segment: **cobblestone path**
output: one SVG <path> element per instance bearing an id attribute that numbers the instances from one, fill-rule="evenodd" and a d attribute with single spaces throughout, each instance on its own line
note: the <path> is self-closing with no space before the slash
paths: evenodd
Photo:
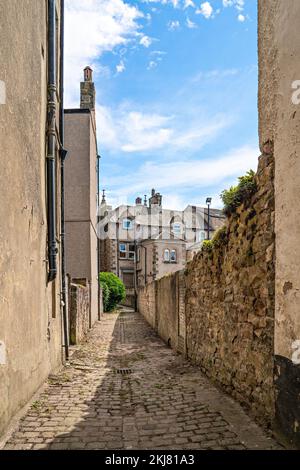
<path id="1" fill-rule="evenodd" d="M 96 324 L 90 333 L 87 342 L 77 347 L 71 357 L 70 364 L 55 376 L 51 376 L 44 388 L 6 444 L 5 449 L 193 449 L 270 449 L 280 447 L 246 415 L 239 405 L 214 387 L 201 373 L 198 368 L 191 365 L 167 347 L 156 335 L 139 314 L 124 312 L 117 314 L 106 314 L 101 322 Z"/>

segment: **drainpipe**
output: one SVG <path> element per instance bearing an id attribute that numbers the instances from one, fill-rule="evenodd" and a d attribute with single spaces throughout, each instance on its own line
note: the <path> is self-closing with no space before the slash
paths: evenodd
<path id="1" fill-rule="evenodd" d="M 48 233 L 48 282 L 53 281 L 57 275 L 57 264 L 56 225 L 55 194 L 56 182 L 56 177 L 55 173 L 56 167 L 55 161 L 56 141 L 55 125 L 56 111 L 56 69 L 55 65 L 56 57 L 56 25 L 55 0 L 48 0 L 48 99 L 47 108 L 48 106 L 47 127 L 48 142 L 47 149 L 47 211 Z"/>
<path id="2" fill-rule="evenodd" d="M 61 242 L 61 260 L 62 282 L 62 289 L 61 294 L 63 317 L 64 343 L 66 362 L 69 358 L 69 339 L 68 330 L 67 307 L 66 273 L 65 252 L 65 174 L 65 159 L 67 155 L 67 152 L 64 148 L 64 0 L 61 0 L 61 9 L 60 22 L 61 26 L 60 31 L 60 105 L 60 116 L 59 120 L 61 148 L 60 150 L 61 168 L 61 234 L 60 238 Z"/>
<path id="3" fill-rule="evenodd" d="M 100 195 L 100 160 L 101 156 L 97 153 L 97 202 L 98 200 L 97 209 L 97 258 L 97 263 L 98 277 L 97 275 L 98 283 L 98 320 L 100 320 L 101 295 L 100 276 L 101 265 L 100 262 L 100 245 L 99 228 L 98 230 L 99 225 L 99 221 L 100 215 L 99 216 Z"/>

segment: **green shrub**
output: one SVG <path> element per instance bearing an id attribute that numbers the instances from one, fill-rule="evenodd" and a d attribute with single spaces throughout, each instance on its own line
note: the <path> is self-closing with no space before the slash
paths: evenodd
<path id="1" fill-rule="evenodd" d="M 212 240 L 204 240 L 202 244 L 202 251 L 205 251 L 210 252 L 212 250 L 213 246 Z"/>
<path id="2" fill-rule="evenodd" d="M 110 272 L 100 272 L 100 283 L 103 289 L 104 284 L 108 287 L 109 293 L 108 298 L 106 301 L 106 306 L 105 311 L 111 311 L 115 308 L 117 304 L 125 300 L 126 295 L 126 291 L 124 283 L 114 274 Z"/>
<path id="3" fill-rule="evenodd" d="M 220 195 L 224 205 L 224 211 L 227 216 L 235 212 L 236 208 L 254 194 L 257 190 L 257 186 L 255 180 L 255 173 L 253 170 L 249 170 L 246 175 L 238 178 L 239 182 L 237 186 L 231 186 L 228 190 L 224 190 Z"/>
<path id="4" fill-rule="evenodd" d="M 226 244 L 228 240 L 227 233 L 227 228 L 225 224 L 224 226 L 220 228 L 215 232 L 213 237 L 212 240 L 212 245 L 215 247 L 220 246 Z"/>
<path id="5" fill-rule="evenodd" d="M 101 285 L 102 289 L 102 293 L 103 303 L 104 311 L 107 312 L 109 307 L 109 304 L 110 290 L 108 286 L 105 282 L 102 282 Z"/>

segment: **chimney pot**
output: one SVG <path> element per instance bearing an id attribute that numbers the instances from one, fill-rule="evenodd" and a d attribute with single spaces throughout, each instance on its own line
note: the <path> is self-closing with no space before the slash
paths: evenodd
<path id="1" fill-rule="evenodd" d="M 94 81 L 92 79 L 93 69 L 92 71 L 91 67 L 87 66 L 86 68 L 85 66 L 84 73 L 84 81 L 92 81 L 90 82 Z"/>

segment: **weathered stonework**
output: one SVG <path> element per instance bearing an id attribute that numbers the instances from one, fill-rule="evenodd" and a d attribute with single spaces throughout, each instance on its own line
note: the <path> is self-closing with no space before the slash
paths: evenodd
<path id="1" fill-rule="evenodd" d="M 72 283 L 70 287 L 69 311 L 70 325 L 70 343 L 74 345 L 79 343 L 83 340 L 87 333 L 89 329 L 90 321 L 90 303 L 89 286 Z"/>
<path id="2" fill-rule="evenodd" d="M 151 326 L 155 329 L 156 327 L 156 282 L 151 282 L 153 283 L 148 284 L 144 287 L 140 288 L 138 291 L 138 310 L 144 317 Z"/>
<path id="3" fill-rule="evenodd" d="M 175 350 L 181 353 L 185 353 L 185 336 L 186 331 L 185 326 L 185 285 L 184 270 L 167 275 L 143 287 L 138 290 L 138 310 L 166 343 Z"/>
<path id="4" fill-rule="evenodd" d="M 274 414 L 273 364 L 274 310 L 274 223 L 273 156 L 266 154 L 260 157 L 256 179 L 258 190 L 247 203 L 242 204 L 227 221 L 227 241 L 209 252 L 200 252 L 188 266 L 186 272 L 187 291 L 186 296 L 187 350 L 188 358 L 201 365 L 203 372 L 224 387 L 226 391 L 251 409 L 258 418 L 264 418 L 270 423 Z"/>
<path id="5" fill-rule="evenodd" d="M 139 310 L 164 340 L 179 352 L 185 353 L 190 360 L 200 366 L 203 372 L 240 402 L 250 408 L 256 417 L 268 423 L 272 422 L 274 415 L 273 360 L 274 318 L 274 202 L 273 177 L 274 169 L 272 153 L 266 153 L 260 157 L 256 178 L 257 190 L 249 200 L 237 208 L 236 212 L 227 219 L 225 239 L 210 251 L 200 251 L 187 266 L 186 270 L 175 273 L 158 280 L 139 289 L 138 302 Z M 271 146 L 265 149 L 270 152 Z"/>

